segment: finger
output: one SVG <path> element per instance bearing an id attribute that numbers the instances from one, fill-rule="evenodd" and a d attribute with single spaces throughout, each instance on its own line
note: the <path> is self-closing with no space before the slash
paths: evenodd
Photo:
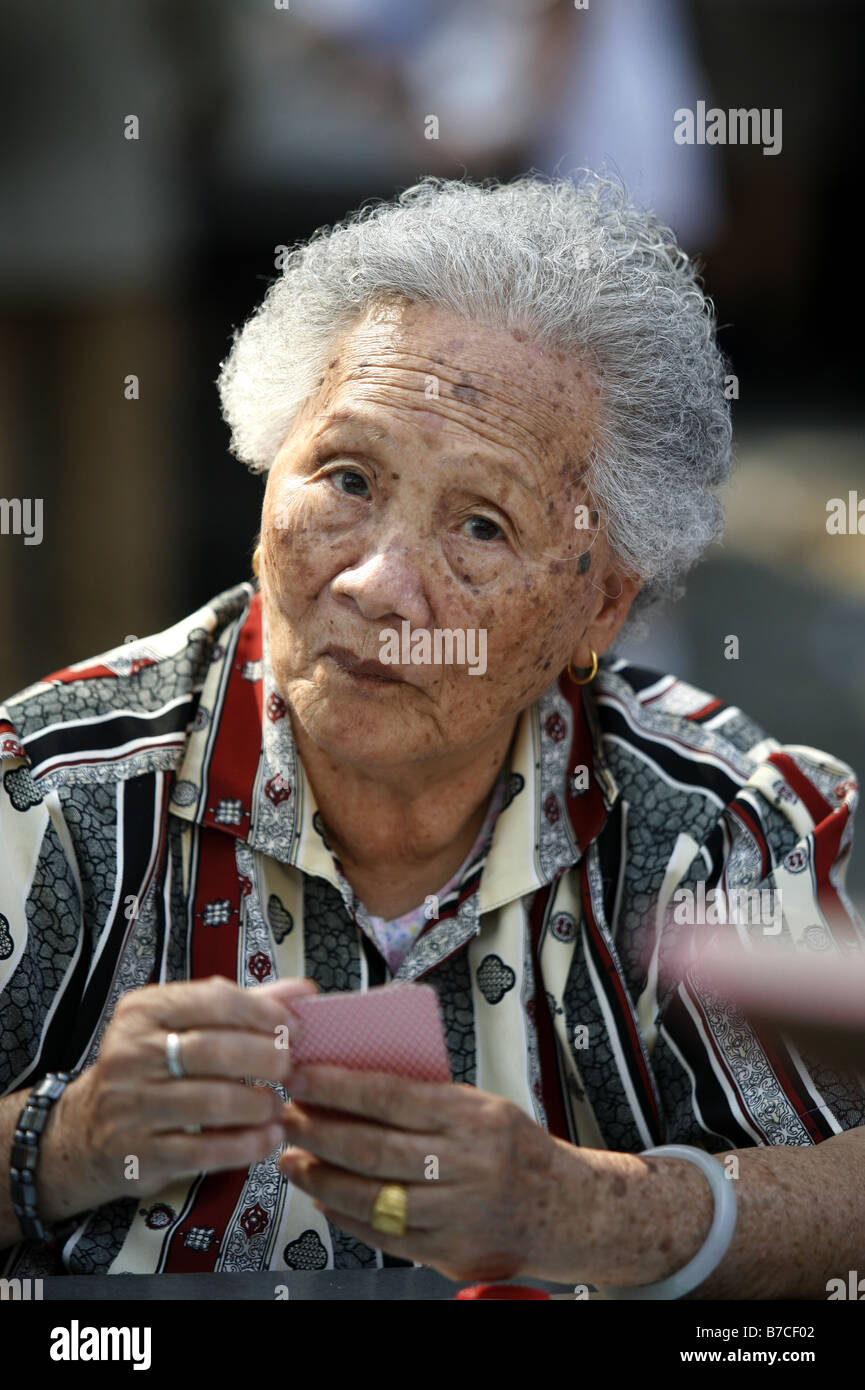
<path id="1" fill-rule="evenodd" d="M 192 1124 L 221 1129 L 260 1127 L 280 1122 L 283 1103 L 279 1095 L 265 1087 L 250 1087 L 238 1082 L 221 1081 L 197 1082 L 175 1081 L 167 1086 L 148 1089 L 141 1098 L 145 1124 L 155 1132 L 170 1131 Z M 284 1136 L 280 1124 L 280 1139 Z"/>
<path id="2" fill-rule="evenodd" d="M 441 1133 L 458 1127 L 469 1117 L 464 1092 L 468 1090 L 478 1095 L 474 1088 L 464 1088 L 448 1083 L 421 1082 L 382 1073 L 356 1071 L 330 1066 L 316 1066 L 303 1064 L 290 1075 L 287 1084 L 293 1098 L 353 1114 L 358 1114 L 395 1127 L 431 1133 Z"/>
<path id="3" fill-rule="evenodd" d="M 283 1107 L 283 1124 L 287 1142 L 345 1170 L 378 1178 L 416 1182 L 422 1181 L 430 1167 L 429 1159 L 434 1158 L 436 1172 L 441 1168 L 441 1136 L 423 1135 L 356 1120 L 347 1120 L 336 1113 L 332 1116 L 310 1111 L 296 1104 Z"/>
<path id="4" fill-rule="evenodd" d="M 345 1218 L 370 1225 L 375 1202 L 382 1188 L 380 1181 L 350 1174 L 333 1165 L 319 1161 L 314 1155 L 304 1151 L 294 1151 L 280 1158 L 278 1165 L 290 1182 Z M 424 1186 L 413 1184 L 407 1188 L 406 1228 L 416 1231 L 437 1229 L 442 1225 L 442 1199 Z M 377 1239 L 382 1239 L 382 1233 L 376 1232 Z"/>
<path id="5" fill-rule="evenodd" d="M 324 1218 L 346 1233 L 372 1249 L 379 1249 L 393 1255 L 433 1267 L 433 1257 L 439 1253 L 435 1236 L 427 1232 L 410 1230 L 402 1237 L 379 1232 L 366 1223 L 357 1220 L 336 1210 L 323 1206 L 321 1210 Z"/>
<path id="6" fill-rule="evenodd" d="M 253 1078 L 285 1085 L 290 1069 L 290 1043 L 296 1032 L 293 1026 L 283 1024 L 272 1034 L 199 1028 L 183 1031 L 178 1034 L 179 1058 L 183 1079 L 219 1077 L 241 1079 Z M 144 1073 L 146 1079 L 167 1084 L 176 1079 L 169 1067 L 166 1048 L 169 1032 L 160 1030 L 121 1037 L 114 1063 L 125 1072 L 133 1057 L 136 1069 Z"/>
<path id="7" fill-rule="evenodd" d="M 195 1137 L 182 1133 L 166 1133 L 159 1136 L 159 1163 L 176 1176 L 245 1168 L 268 1157 L 282 1144 L 281 1126 L 271 1125 L 264 1127 L 216 1130 L 210 1129 Z"/>
<path id="8" fill-rule="evenodd" d="M 129 992 L 120 998 L 116 1013 L 142 1010 L 156 1027 L 178 1032 L 195 1027 L 241 1028 L 250 1031 L 273 1032 L 275 1028 L 289 1022 L 289 1016 L 279 996 L 264 988 L 244 989 L 222 976 L 213 976 L 203 981 L 174 981 Z M 297 980 L 295 994 L 315 993 L 314 982 Z"/>
<path id="9" fill-rule="evenodd" d="M 219 1077 L 240 1079 L 254 1077 L 281 1084 L 286 1081 L 290 1067 L 290 1043 L 296 1035 L 294 1025 L 288 1025 L 289 1032 L 272 1035 L 233 1030 L 194 1028 L 179 1034 L 180 1063 L 186 1077 Z M 154 1076 L 168 1081 L 173 1077 L 168 1068 L 165 1046 L 166 1035 L 161 1032 L 150 1037 L 149 1044 Z"/>

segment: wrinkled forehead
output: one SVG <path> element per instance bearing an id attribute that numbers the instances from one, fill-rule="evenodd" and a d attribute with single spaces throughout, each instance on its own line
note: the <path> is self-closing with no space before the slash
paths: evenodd
<path id="1" fill-rule="evenodd" d="M 510 444 L 520 452 L 549 452 L 581 459 L 589 453 L 600 409 L 598 376 L 583 355 L 538 343 L 527 331 L 465 319 L 430 305 L 390 303 L 373 307 L 335 338 L 316 391 L 309 397 L 297 421 L 316 435 L 356 408 L 377 408 L 430 433 L 459 434 L 462 428 L 487 439 L 493 447 Z"/>

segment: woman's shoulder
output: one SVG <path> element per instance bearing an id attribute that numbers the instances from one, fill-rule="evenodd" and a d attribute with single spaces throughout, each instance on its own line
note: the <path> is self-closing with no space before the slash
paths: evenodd
<path id="1" fill-rule="evenodd" d="M 660 866 L 669 892 L 680 881 L 710 877 L 745 892 L 762 885 L 782 889 L 793 931 L 822 947 L 821 923 L 831 921 L 838 940 L 865 940 L 865 926 L 845 890 L 844 877 L 853 842 L 859 783 L 849 762 L 806 742 L 780 742 L 738 707 L 676 676 L 618 661 L 601 665 L 593 697 L 602 753 L 628 811 L 629 836 L 638 851 L 631 856 L 643 892 L 647 864 Z"/>
<path id="2" fill-rule="evenodd" d="M 687 734 L 689 730 L 703 730 L 719 743 L 725 743 L 745 755 L 760 754 L 764 745 L 775 743 L 764 727 L 737 704 L 729 702 L 675 674 L 633 663 L 623 657 L 600 662 L 598 678 L 598 691 L 608 698 L 621 701 L 631 715 L 639 717 L 644 723 L 661 728 L 665 725 Z"/>
<path id="3" fill-rule="evenodd" d="M 843 804 L 852 815 L 858 800 L 857 776 L 850 764 L 833 753 L 804 741 L 781 741 L 738 705 L 725 700 L 675 674 L 640 666 L 619 658 L 601 663 L 595 684 L 594 703 L 602 735 L 615 739 L 619 752 L 618 766 L 626 775 L 628 767 L 651 765 L 662 782 L 702 788 L 725 804 L 741 796 L 745 788 L 788 818 L 795 810 L 804 808 L 815 823 Z"/>
<path id="4" fill-rule="evenodd" d="M 6 770 L 26 768 L 41 793 L 69 782 L 124 779 L 136 773 L 168 768 L 181 757 L 195 701 L 223 629 L 247 610 L 254 590 L 245 583 L 221 594 L 162 632 L 130 641 L 52 673 L 0 703 L 0 761 Z"/>

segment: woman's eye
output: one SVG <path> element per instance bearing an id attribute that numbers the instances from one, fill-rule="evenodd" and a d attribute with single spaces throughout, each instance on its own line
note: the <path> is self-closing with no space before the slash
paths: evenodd
<path id="1" fill-rule="evenodd" d="M 367 481 L 363 474 L 354 469 L 344 468 L 333 471 L 329 476 L 337 490 L 354 497 L 364 497 L 368 495 L 368 488 Z"/>
<path id="2" fill-rule="evenodd" d="M 473 528 L 469 533 L 472 539 L 484 541 L 496 539 L 502 532 L 498 525 L 485 517 L 478 515 L 467 519 L 463 526 Z"/>

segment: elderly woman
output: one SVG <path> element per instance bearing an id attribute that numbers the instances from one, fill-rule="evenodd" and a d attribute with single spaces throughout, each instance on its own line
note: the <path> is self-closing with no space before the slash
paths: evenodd
<path id="1" fill-rule="evenodd" d="M 781 746 L 740 711 L 670 675 L 637 667 L 612 652 L 666 598 L 719 530 L 731 434 L 711 307 L 671 232 L 607 181 L 525 178 L 503 185 L 429 179 L 296 247 L 224 363 L 220 388 L 237 455 L 267 476 L 256 575 L 164 633 L 52 674 L 3 708 L 0 1012 L 4 1033 L 0 1137 L 7 1167 L 0 1200 L 3 1274 L 347 1269 L 420 1262 L 456 1279 L 534 1277 L 600 1288 L 617 1297 L 825 1297 L 827 1280 L 857 1266 L 865 1217 L 865 1093 L 856 1081 L 763 1036 L 701 982 L 698 958 L 670 978 L 668 964 L 688 936 L 739 931 L 859 956 L 865 936 L 843 890 L 857 792 L 850 767 L 810 746 Z M 392 980 L 432 985 L 442 1010 L 453 1084 L 299 1064 L 274 1043 L 297 993 L 360 990 Z M 729 922 L 733 888 L 772 904 L 771 921 Z"/>

